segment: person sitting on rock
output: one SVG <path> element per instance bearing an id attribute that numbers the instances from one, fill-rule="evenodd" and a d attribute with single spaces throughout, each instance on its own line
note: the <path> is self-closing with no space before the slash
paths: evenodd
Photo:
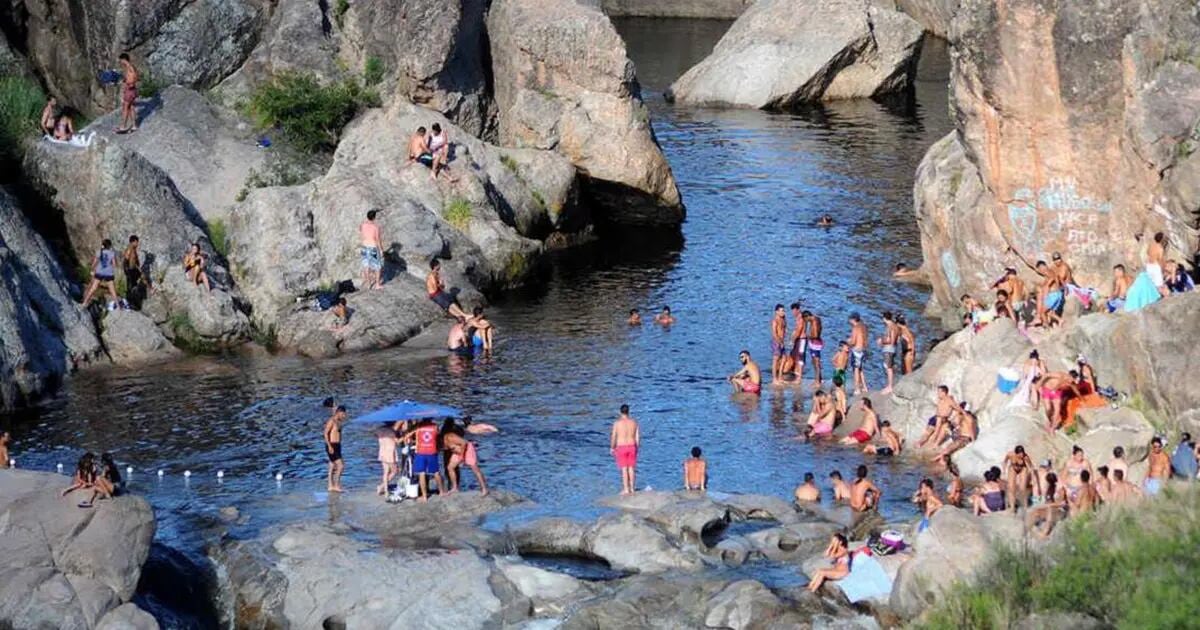
<path id="1" fill-rule="evenodd" d="M 1187 272 L 1186 268 L 1176 260 L 1168 260 L 1164 266 L 1165 282 L 1166 286 L 1171 293 L 1180 293 L 1189 292 L 1195 290 L 1195 285 L 1193 279 Z"/>
<path id="2" fill-rule="evenodd" d="M 974 515 L 979 516 L 985 514 L 1004 511 L 1006 502 L 1004 489 L 1000 482 L 1001 473 L 998 468 L 993 467 L 984 473 L 984 483 L 972 497 L 972 507 Z"/>
<path id="3" fill-rule="evenodd" d="M 928 419 L 927 426 L 917 445 L 918 449 L 928 445 L 934 448 L 940 448 L 941 444 L 949 434 L 951 421 L 954 415 L 965 413 L 965 408 L 951 396 L 947 385 L 938 385 L 935 414 Z"/>
<path id="4" fill-rule="evenodd" d="M 1196 479 L 1198 470 L 1198 465 L 1195 455 L 1197 446 L 1189 432 L 1182 432 L 1179 441 L 1170 458 L 1173 476 L 1189 480 Z"/>
<path id="5" fill-rule="evenodd" d="M 452 316 L 464 322 L 469 318 L 451 294 L 447 292 L 440 274 L 441 263 L 436 257 L 430 261 L 430 271 L 426 277 L 426 290 L 428 298 Z"/>
<path id="6" fill-rule="evenodd" d="M 432 161 L 431 165 L 432 173 L 432 178 L 436 180 L 438 174 L 442 171 L 448 172 L 448 165 L 450 144 L 448 133 L 442 129 L 439 123 L 433 123 L 431 126 L 431 131 L 426 138 L 427 151 L 432 155 Z"/>
<path id="7" fill-rule="evenodd" d="M 835 502 L 844 501 L 849 501 L 851 497 L 851 493 L 849 485 L 843 479 L 840 471 L 835 470 L 830 473 L 831 485 L 834 494 L 833 499 Z"/>
<path id="8" fill-rule="evenodd" d="M 880 424 L 879 438 L 882 438 L 882 444 L 868 444 L 864 446 L 863 454 L 872 454 L 884 457 L 898 456 L 902 450 L 904 440 L 902 436 L 891 427 L 890 421 L 884 419 Z"/>
<path id="9" fill-rule="evenodd" d="M 111 498 L 112 494 L 111 484 L 101 479 L 97 472 L 97 467 L 94 454 L 88 451 L 79 459 L 73 479 L 72 485 L 62 491 L 60 496 L 64 496 L 76 490 L 92 490 L 92 495 L 88 500 L 78 504 L 79 507 L 86 508 L 92 507 L 96 498 Z"/>
<path id="10" fill-rule="evenodd" d="M 1013 313 L 1016 314 L 1020 306 L 1020 302 L 1023 298 L 1025 294 L 1025 289 L 1024 282 L 1020 279 L 1016 269 L 1010 267 L 1005 269 L 1005 274 L 990 287 L 999 291 L 1004 291 L 1009 300 L 1009 305 Z"/>
<path id="11" fill-rule="evenodd" d="M 105 452 L 100 455 L 100 473 L 97 478 L 98 483 L 107 484 L 108 491 L 111 496 L 116 496 L 122 493 L 124 489 L 124 483 L 119 469 L 110 453 Z"/>
<path id="12" fill-rule="evenodd" d="M 846 577 L 851 571 L 851 555 L 848 549 L 848 540 L 842 533 L 834 533 L 823 555 L 832 561 L 832 567 L 816 569 L 807 588 L 811 592 L 816 593 L 826 581 L 835 581 Z"/>
<path id="13" fill-rule="evenodd" d="M 815 478 L 813 472 L 808 472 L 804 474 L 803 483 L 797 486 L 794 492 L 794 498 L 797 503 L 812 503 L 819 502 L 821 493 L 819 488 L 815 483 Z"/>
<path id="14" fill-rule="evenodd" d="M 761 391 L 761 371 L 759 367 L 752 359 L 748 350 L 744 350 L 739 353 L 739 358 L 742 368 L 727 378 L 733 387 L 734 393 L 740 393 L 758 395 Z"/>
<path id="15" fill-rule="evenodd" d="M 330 328 L 331 331 L 336 332 L 340 331 L 348 325 L 350 317 L 350 313 L 346 298 L 340 297 L 331 309 L 333 319 Z"/>
<path id="16" fill-rule="evenodd" d="M 860 402 L 860 406 L 863 416 L 862 422 L 858 428 L 839 442 L 844 445 L 859 445 L 866 444 L 874 438 L 879 428 L 879 421 L 878 416 L 873 408 L 873 404 L 869 398 L 862 398 Z"/>
<path id="17" fill-rule="evenodd" d="M 1006 318 L 1012 320 L 1016 325 L 1017 321 L 1017 317 L 1011 306 L 1011 302 L 1009 296 L 1005 290 L 999 289 L 996 293 L 996 299 L 992 307 L 996 319 Z"/>
<path id="18" fill-rule="evenodd" d="M 918 488 L 911 501 L 918 506 L 926 519 L 930 518 L 943 506 L 943 502 L 939 498 L 936 493 L 932 479 L 928 478 L 924 478 L 920 483 Z"/>
<path id="19" fill-rule="evenodd" d="M 110 304 L 116 304 L 119 300 L 115 287 L 116 260 L 117 256 L 112 247 L 111 239 L 103 239 L 102 248 L 93 259 L 91 264 L 92 278 L 91 282 L 83 297 L 82 304 L 87 307 L 98 289 L 104 288 L 111 299 Z"/>
<path id="20" fill-rule="evenodd" d="M 952 455 L 972 443 L 978 436 L 978 422 L 975 414 L 969 411 L 965 411 L 956 415 L 957 420 L 951 420 L 950 443 L 935 455 L 931 461 L 949 461 Z"/>
<path id="21" fill-rule="evenodd" d="M 73 111 L 69 108 L 63 108 L 54 123 L 53 134 L 53 139 L 63 142 L 70 142 L 75 134 L 75 130 L 73 122 Z"/>
<path id="22" fill-rule="evenodd" d="M 702 451 L 700 447 L 696 446 L 691 448 L 690 457 L 684 460 L 683 465 L 683 473 L 685 490 L 690 491 L 705 491 L 707 488 L 707 464 L 702 455 Z"/>
<path id="23" fill-rule="evenodd" d="M 1118 264 L 1113 267 L 1113 279 L 1109 296 L 1106 302 L 1107 312 L 1112 313 L 1122 310 L 1131 282 L 1126 272 L 1124 264 Z"/>
<path id="24" fill-rule="evenodd" d="M 1050 472 L 1046 474 L 1038 504 L 1027 512 L 1026 519 L 1026 528 L 1035 531 L 1043 538 L 1047 538 L 1056 524 L 1066 516 L 1068 505 L 1068 499 L 1066 489 L 1058 485 L 1058 479 L 1056 473 Z"/>
<path id="25" fill-rule="evenodd" d="M 836 425 L 840 415 L 833 400 L 822 390 L 818 390 L 813 394 L 812 410 L 806 422 L 806 437 L 811 438 L 831 435 Z"/>
<path id="26" fill-rule="evenodd" d="M 183 260 L 183 267 L 188 279 L 196 285 L 202 285 L 209 291 L 211 291 L 211 285 L 206 272 L 207 260 L 206 254 L 201 249 L 199 242 L 193 242 Z"/>
<path id="27" fill-rule="evenodd" d="M 433 168 L 433 156 L 429 149 L 427 142 L 427 129 L 423 126 L 419 126 L 416 131 L 409 139 L 408 159 L 409 163 L 417 162 L 427 167 Z"/>

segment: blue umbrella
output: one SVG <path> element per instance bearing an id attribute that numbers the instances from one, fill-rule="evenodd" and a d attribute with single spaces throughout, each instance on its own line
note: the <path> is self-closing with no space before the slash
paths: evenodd
<path id="1" fill-rule="evenodd" d="M 410 420 L 428 418 L 460 417 L 464 414 L 457 408 L 441 405 L 404 400 L 364 415 L 354 418 L 352 422 L 373 423 L 393 422 L 400 420 Z"/>

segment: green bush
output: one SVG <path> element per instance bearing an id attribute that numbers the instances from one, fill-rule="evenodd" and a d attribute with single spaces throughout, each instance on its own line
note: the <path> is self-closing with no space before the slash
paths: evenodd
<path id="1" fill-rule="evenodd" d="M 161 91 L 167 87 L 167 84 L 158 80 L 152 75 L 147 72 L 140 76 L 138 82 L 138 96 L 141 98 L 152 98 L 158 95 Z"/>
<path id="2" fill-rule="evenodd" d="M 335 19 L 339 29 L 344 27 L 344 17 L 350 7 L 349 0 L 336 0 L 335 9 Z"/>
<path id="3" fill-rule="evenodd" d="M 29 142 L 39 136 L 39 119 L 46 100 L 45 95 L 35 81 L 19 76 L 0 77 L 0 160 L 8 160 L 19 161 L 23 156 L 25 148 Z"/>
<path id="4" fill-rule="evenodd" d="M 226 225 L 221 219 L 215 219 L 208 222 L 208 233 L 210 241 L 214 250 L 223 257 L 227 257 L 229 250 L 229 242 Z"/>
<path id="5" fill-rule="evenodd" d="M 379 84 L 384 78 L 385 69 L 382 60 L 377 57 L 372 56 L 367 58 L 364 68 L 364 82 L 366 86 L 374 86 Z"/>
<path id="6" fill-rule="evenodd" d="M 473 215 L 472 208 L 467 200 L 460 198 L 453 198 L 447 205 L 443 212 L 443 218 L 452 225 L 461 230 L 464 230 L 468 228 Z"/>
<path id="7" fill-rule="evenodd" d="M 310 180 L 311 176 L 302 165 L 293 163 L 286 159 L 277 159 L 269 161 L 262 171 L 251 168 L 243 187 L 236 196 L 236 202 L 243 202 L 247 197 L 252 189 L 277 186 L 292 186 L 302 184 Z"/>
<path id="8" fill-rule="evenodd" d="M 514 158 L 506 154 L 502 154 L 500 158 L 501 164 L 518 177 L 520 177 L 519 166 Z"/>
<path id="9" fill-rule="evenodd" d="M 342 129 L 362 108 L 379 106 L 379 95 L 373 91 L 364 88 L 352 79 L 328 85 L 322 85 L 311 74 L 283 73 L 256 87 L 247 104 L 247 113 L 260 129 L 278 127 L 288 141 L 301 151 L 321 151 L 335 148 Z"/>
<path id="10" fill-rule="evenodd" d="M 195 354 L 215 354 L 219 348 L 212 342 L 201 337 L 195 329 L 187 314 L 176 313 L 170 317 L 169 324 L 173 333 L 173 342 L 175 346 L 187 352 Z"/>
<path id="11" fill-rule="evenodd" d="M 1178 628 L 1195 626 L 1196 602 L 1200 596 L 1200 510 L 1200 490 L 1190 487 L 1185 490 L 1167 489 L 1160 497 L 1128 509 L 1107 508 L 1096 514 L 1068 521 L 1058 543 L 1041 556 L 1028 551 L 998 550 L 972 586 L 958 585 L 933 609 L 914 624 L 917 628 L 1010 628 L 1031 612 L 1076 612 L 1088 615 L 1116 628 Z"/>

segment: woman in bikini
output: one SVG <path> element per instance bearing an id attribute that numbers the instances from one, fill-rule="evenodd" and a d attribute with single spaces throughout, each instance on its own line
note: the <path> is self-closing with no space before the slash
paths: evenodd
<path id="1" fill-rule="evenodd" d="M 959 507 L 962 503 L 963 496 L 965 487 L 958 470 L 957 465 L 951 461 L 947 463 L 947 471 L 951 478 L 950 482 L 947 487 L 947 495 L 946 504 L 956 507 Z"/>
<path id="2" fill-rule="evenodd" d="M 824 555 L 832 560 L 832 567 L 818 569 L 813 574 L 807 590 L 815 593 L 826 581 L 839 580 L 849 575 L 851 568 L 851 555 L 848 549 L 848 541 L 843 534 L 835 533 L 825 551 Z"/>
<path id="3" fill-rule="evenodd" d="M 1081 490 L 1085 483 L 1082 479 L 1084 470 L 1088 472 L 1088 476 L 1092 477 L 1092 466 L 1086 457 L 1082 448 L 1075 445 L 1072 450 L 1072 454 L 1064 466 L 1060 477 L 1064 480 L 1067 492 L 1067 497 L 1070 502 L 1075 502 Z"/>
<path id="4" fill-rule="evenodd" d="M 916 345 L 915 336 L 907 325 L 906 318 L 902 315 L 897 315 L 895 321 L 897 328 L 899 352 L 901 358 L 902 374 L 909 374 L 914 370 L 916 351 Z"/>
<path id="5" fill-rule="evenodd" d="M 912 502 L 918 505 L 926 518 L 932 517 L 943 505 L 942 501 L 937 497 L 932 479 L 926 478 L 921 481 L 917 491 L 912 498 Z"/>
<path id="6" fill-rule="evenodd" d="M 211 291 L 211 286 L 205 270 L 206 257 L 201 250 L 199 243 L 193 243 L 183 260 L 183 265 L 185 273 L 190 281 L 197 285 L 203 284 L 207 290 Z"/>
<path id="7" fill-rule="evenodd" d="M 70 109 L 64 108 L 54 124 L 53 129 L 53 135 L 54 139 L 65 142 L 69 142 L 75 134 L 75 130 L 73 124 L 73 120 Z"/>

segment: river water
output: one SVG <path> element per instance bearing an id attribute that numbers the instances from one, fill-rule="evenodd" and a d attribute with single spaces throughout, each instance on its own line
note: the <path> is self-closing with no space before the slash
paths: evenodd
<path id="1" fill-rule="evenodd" d="M 238 505 L 254 530 L 293 516 L 287 509 L 301 495 L 308 508 L 321 509 L 325 461 L 321 446 L 322 398 L 333 395 L 355 415 L 405 397 L 459 406 L 503 430 L 480 440 L 480 461 L 492 484 L 537 500 L 537 512 L 582 516 L 595 512 L 594 498 L 620 489 L 607 447 L 608 429 L 620 403 L 629 403 L 644 427 L 639 486 L 677 488 L 681 461 L 694 444 L 704 449 L 715 489 L 787 496 L 805 472 L 850 471 L 865 458 L 855 450 L 799 441 L 800 409 L 807 411 L 808 387 L 767 388 L 757 403 L 733 399 L 722 376 L 737 369 L 736 355 L 743 347 L 768 363 L 768 324 L 773 304 L 798 300 L 825 318 L 827 340 L 845 338 L 848 314 L 857 310 L 879 332 L 878 313 L 887 309 L 907 314 L 925 348 L 935 326 L 920 316 L 926 293 L 888 279 L 895 262 L 920 263 L 919 237 L 911 209 L 913 174 L 926 148 L 950 129 L 946 97 L 947 54 L 940 41 L 927 43 L 914 98 L 887 105 L 869 101 L 833 104 L 792 114 L 672 108 L 661 97 L 668 84 L 709 50 L 728 24 L 714 21 L 630 19 L 617 22 L 640 76 L 656 129 L 689 210 L 680 241 L 666 245 L 628 234 L 552 261 L 544 288 L 503 298 L 493 309 L 501 340 L 493 358 L 472 363 L 431 350 L 400 348 L 325 361 L 265 356 L 189 359 L 151 370 L 103 370 L 80 375 L 43 408 L 0 418 L 16 439 L 14 453 L 20 467 L 51 470 L 60 462 L 69 470 L 81 450 L 108 451 L 133 468 L 132 488 L 152 501 L 159 519 L 157 562 L 200 557 L 201 531 L 222 506 Z M 894 517 L 912 513 L 906 501 L 923 472 L 911 464 L 881 462 L 874 475 L 885 493 L 883 512 Z M 368 426 L 346 429 L 347 485 L 368 488 L 379 474 Z M 627 309 L 638 306 L 648 316 L 668 303 L 680 321 L 670 329 L 624 324 Z M 183 612 L 171 624 L 204 626 L 212 620 Z M 881 387 L 883 371 L 875 359 L 867 374 L 873 389 Z M 815 228 L 816 217 L 828 212 L 837 220 L 833 228 Z M 159 615 L 182 602 L 149 602 Z"/>

